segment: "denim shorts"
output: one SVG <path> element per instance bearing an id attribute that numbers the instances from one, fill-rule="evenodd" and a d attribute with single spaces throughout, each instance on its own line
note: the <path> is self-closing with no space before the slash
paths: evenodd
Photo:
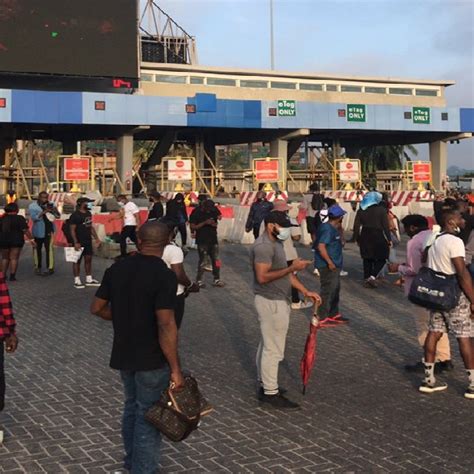
<path id="1" fill-rule="evenodd" d="M 457 338 L 465 338 L 474 337 L 474 320 L 471 319 L 471 314 L 470 303 L 464 293 L 461 294 L 458 304 L 454 309 L 445 312 L 439 311 L 431 311 L 430 316 L 429 331 L 445 333 L 450 332 Z"/>

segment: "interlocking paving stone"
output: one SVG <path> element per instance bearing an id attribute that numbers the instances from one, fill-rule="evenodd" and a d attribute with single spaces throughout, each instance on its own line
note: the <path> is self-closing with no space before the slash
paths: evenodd
<path id="1" fill-rule="evenodd" d="M 203 420 L 200 430 L 182 443 L 163 442 L 162 472 L 302 473 L 327 472 L 471 472 L 474 464 L 472 402 L 463 398 L 466 379 L 455 341 L 453 345 L 455 371 L 440 377 L 449 382 L 449 390 L 434 396 L 421 396 L 417 390 L 420 376 L 403 372 L 403 364 L 418 360 L 420 355 L 409 305 L 400 290 L 388 284 L 375 291 L 361 288 L 361 263 L 355 246 L 349 245 L 345 253 L 345 268 L 351 275 L 342 279 L 342 311 L 352 320 L 348 326 L 319 331 L 317 360 L 306 394 L 302 396 L 298 369 L 309 325 L 310 312 L 292 312 L 285 357 L 280 369 L 280 381 L 291 397 L 302 404 L 300 412 L 282 412 L 259 406 L 256 396 L 254 359 L 259 336 L 250 283 L 252 278 L 247 246 L 223 244 L 221 250 L 223 264 L 222 277 L 228 286 L 223 289 L 208 288 L 189 298 L 180 337 L 182 364 L 196 376 L 205 395 L 215 407 L 213 414 Z M 108 368 L 112 336 L 111 324 L 89 315 L 89 306 L 95 289 L 76 290 L 72 286 L 71 269 L 62 260 L 62 251 L 57 249 L 57 273 L 47 278 L 32 276 L 28 249 L 24 253 L 18 275 L 19 281 L 10 287 L 19 328 L 20 348 L 14 356 L 6 355 L 7 404 L 0 420 L 6 431 L 5 445 L 0 448 L 0 473 L 110 473 L 121 470 L 123 456 L 120 432 L 122 389 L 117 373 Z M 185 260 L 189 274 L 194 277 L 197 257 L 193 250 Z M 94 259 L 95 274 L 100 277 L 111 261 Z M 318 289 L 318 280 L 308 272 L 301 272 L 307 286 Z M 311 258 L 309 249 L 299 248 L 301 256 Z"/>

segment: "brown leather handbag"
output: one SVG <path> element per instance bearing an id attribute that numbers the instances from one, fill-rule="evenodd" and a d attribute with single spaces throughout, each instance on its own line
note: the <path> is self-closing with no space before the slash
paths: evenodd
<path id="1" fill-rule="evenodd" d="M 145 419 L 153 425 L 163 434 L 172 441 L 181 441 L 185 439 L 198 427 L 201 416 L 209 412 L 209 406 L 200 393 L 197 382 L 191 375 L 185 375 L 185 385 L 177 390 L 173 388 L 173 384 L 163 392 L 160 398 L 145 414 Z M 204 401 L 206 405 L 207 410 L 204 414 Z"/>

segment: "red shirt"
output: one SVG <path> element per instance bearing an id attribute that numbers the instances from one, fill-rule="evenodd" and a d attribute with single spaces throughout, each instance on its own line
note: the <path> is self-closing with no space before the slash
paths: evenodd
<path id="1" fill-rule="evenodd" d="M 2 340 L 10 335 L 15 334 L 15 329 L 16 323 L 14 318 L 13 313 L 12 305 L 7 286 L 5 280 L 4 274 L 0 271 L 0 340 Z"/>

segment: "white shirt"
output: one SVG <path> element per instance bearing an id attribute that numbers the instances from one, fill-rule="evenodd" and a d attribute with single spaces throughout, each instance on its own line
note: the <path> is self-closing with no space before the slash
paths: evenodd
<path id="1" fill-rule="evenodd" d="M 135 214 L 139 213 L 139 209 L 136 204 L 130 201 L 125 204 L 123 208 L 124 210 L 124 226 L 137 226 L 137 219 L 135 215 Z"/>
<path id="2" fill-rule="evenodd" d="M 291 235 L 288 239 L 283 242 L 284 251 L 285 253 L 285 257 L 287 261 L 292 261 L 298 258 L 298 255 L 293 242 L 293 237 L 297 237 L 302 235 L 301 228 L 300 226 L 296 227 L 291 227 Z M 293 223 L 296 223 L 293 221 L 292 219 Z"/>
<path id="3" fill-rule="evenodd" d="M 184 255 L 182 250 L 178 245 L 170 244 L 165 247 L 163 254 L 162 259 L 171 270 L 171 265 L 180 264 L 184 263 Z M 177 295 L 180 295 L 184 293 L 185 289 L 184 285 L 178 283 L 177 291 Z"/>
<path id="4" fill-rule="evenodd" d="M 451 260 L 453 258 L 461 257 L 465 260 L 465 248 L 462 239 L 452 234 L 443 234 L 436 239 L 428 251 L 428 257 L 427 266 L 433 270 L 448 275 L 452 275 L 456 273 L 456 270 Z"/>

